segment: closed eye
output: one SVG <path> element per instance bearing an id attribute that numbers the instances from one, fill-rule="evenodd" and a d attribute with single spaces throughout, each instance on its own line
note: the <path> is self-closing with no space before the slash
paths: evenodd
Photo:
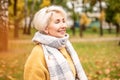
<path id="1" fill-rule="evenodd" d="M 55 22 L 55 24 L 58 24 L 60 21 L 58 18 Z"/>
<path id="2" fill-rule="evenodd" d="M 64 24 L 66 22 L 64 18 L 63 18 L 62 22 L 63 21 Z"/>

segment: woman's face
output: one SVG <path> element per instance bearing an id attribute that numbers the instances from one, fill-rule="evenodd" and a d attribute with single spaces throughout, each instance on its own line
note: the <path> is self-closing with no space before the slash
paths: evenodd
<path id="1" fill-rule="evenodd" d="M 45 32 L 49 35 L 60 38 L 64 37 L 66 32 L 66 25 L 67 27 L 66 21 L 64 15 L 63 15 L 60 13 L 56 13 L 54 12 L 51 17 L 50 20 L 50 21 L 46 29 L 45 28 Z"/>

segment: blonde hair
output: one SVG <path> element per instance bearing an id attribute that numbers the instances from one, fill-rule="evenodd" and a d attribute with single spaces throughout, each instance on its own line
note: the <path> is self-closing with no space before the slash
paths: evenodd
<path id="1" fill-rule="evenodd" d="M 33 24 L 36 29 L 41 32 L 45 31 L 44 30 L 47 26 L 49 22 L 51 16 L 53 12 L 60 13 L 64 15 L 65 19 L 67 18 L 66 12 L 65 11 L 62 7 L 53 5 L 54 6 L 45 7 L 40 10 L 34 15 Z"/>

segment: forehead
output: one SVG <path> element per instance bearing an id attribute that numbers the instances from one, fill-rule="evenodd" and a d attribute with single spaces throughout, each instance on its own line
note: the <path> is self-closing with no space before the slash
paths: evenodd
<path id="1" fill-rule="evenodd" d="M 53 12 L 51 18 L 52 19 L 60 19 L 58 18 L 62 19 L 60 18 L 65 18 L 65 15 L 59 12 Z"/>

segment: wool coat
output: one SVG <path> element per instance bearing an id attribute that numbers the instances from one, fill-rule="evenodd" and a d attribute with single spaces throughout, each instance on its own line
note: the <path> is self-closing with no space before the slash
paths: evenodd
<path id="1" fill-rule="evenodd" d="M 33 48 L 33 49 L 31 53 L 26 61 L 24 68 L 24 80 L 50 80 L 50 77 L 47 66 L 44 55 L 43 51 L 42 46 L 41 44 L 37 45 Z M 66 59 L 68 62 L 72 71 L 74 76 L 75 76 L 76 72 L 74 65 L 70 56 L 67 52 L 65 48 L 62 48 L 60 51 Z"/>

